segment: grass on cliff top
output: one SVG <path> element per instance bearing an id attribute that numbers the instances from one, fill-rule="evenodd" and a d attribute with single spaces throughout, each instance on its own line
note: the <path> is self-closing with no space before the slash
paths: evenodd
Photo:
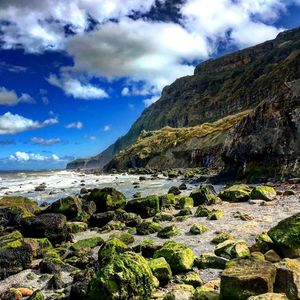
<path id="1" fill-rule="evenodd" d="M 133 154 L 137 155 L 141 158 L 144 158 L 151 154 L 156 153 L 160 153 L 165 151 L 171 147 L 177 146 L 183 143 L 192 138 L 200 138 L 226 131 L 234 126 L 241 120 L 247 116 L 252 110 L 251 109 L 232 115 L 227 116 L 212 123 L 205 123 L 192 127 L 177 128 L 165 127 L 159 130 L 141 133 L 136 143 L 122 151 L 114 158 L 122 160 L 127 156 Z"/>

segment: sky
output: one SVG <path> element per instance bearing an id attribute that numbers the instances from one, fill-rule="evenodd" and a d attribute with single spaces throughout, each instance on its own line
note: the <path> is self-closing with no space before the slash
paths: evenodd
<path id="1" fill-rule="evenodd" d="M 93 0 L 29 0 L 0 0 L 0 170 L 51 169 L 64 168 L 69 161 L 98 154 L 118 138 L 125 134 L 144 109 L 159 99 L 162 88 L 179 77 L 192 74 L 196 65 L 204 60 L 218 56 L 233 50 L 245 48 L 273 38 L 280 32 L 300 25 L 300 0 Z"/>

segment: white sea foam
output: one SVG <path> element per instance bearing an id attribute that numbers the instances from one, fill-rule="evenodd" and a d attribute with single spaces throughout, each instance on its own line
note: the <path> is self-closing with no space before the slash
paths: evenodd
<path id="1" fill-rule="evenodd" d="M 139 181 L 139 175 L 129 175 L 125 174 L 119 175 L 104 175 L 86 174 L 69 171 L 49 171 L 47 172 L 13 173 L 2 175 L 3 179 L 0 186 L 0 196 L 9 195 L 21 195 L 36 200 L 40 203 L 46 201 L 51 202 L 68 195 L 72 195 L 78 193 L 82 187 L 88 188 L 92 188 L 96 187 L 100 188 L 107 187 L 113 187 L 123 192 L 130 199 L 135 192 L 141 192 L 143 196 L 150 194 L 161 194 L 166 193 L 171 186 L 180 184 L 179 179 L 170 180 L 163 178 L 152 180 L 141 181 L 139 187 L 135 188 L 133 183 Z M 44 182 L 46 187 L 45 191 L 35 191 L 35 188 Z"/>

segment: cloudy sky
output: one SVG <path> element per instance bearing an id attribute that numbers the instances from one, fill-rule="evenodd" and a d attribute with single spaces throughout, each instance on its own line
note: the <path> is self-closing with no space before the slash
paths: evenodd
<path id="1" fill-rule="evenodd" d="M 63 168 L 67 162 L 74 158 L 91 156 L 98 153 L 126 132 L 145 107 L 149 106 L 158 99 L 162 88 L 181 76 L 192 74 L 195 65 L 202 61 L 237 49 L 241 49 L 274 38 L 280 31 L 300 25 L 300 0 L 118 0 L 0 0 L 0 170 L 11 169 L 46 168 Z"/>

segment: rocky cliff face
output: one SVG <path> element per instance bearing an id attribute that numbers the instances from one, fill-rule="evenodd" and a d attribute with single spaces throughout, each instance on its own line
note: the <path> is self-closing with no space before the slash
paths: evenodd
<path id="1" fill-rule="evenodd" d="M 245 177 L 250 180 L 255 180 L 259 178 L 279 177 L 293 176 L 300 177 L 300 79 L 291 82 L 285 83 L 279 93 L 261 103 L 249 116 L 242 120 L 237 125 L 228 136 L 223 151 L 222 156 L 225 163 L 225 168 L 223 174 L 226 178 L 230 177 Z M 299 68 L 300 56 L 300 51 L 296 57 Z"/>
<path id="2" fill-rule="evenodd" d="M 289 82 L 299 78 L 299 66 L 294 62 L 300 47 L 300 28 L 280 33 L 276 39 L 250 48 L 227 55 L 223 57 L 205 62 L 196 67 L 194 75 L 181 78 L 169 86 L 165 87 L 159 100 L 143 112 L 139 119 L 135 122 L 127 134 L 119 139 L 99 155 L 87 160 L 76 161 L 69 164 L 67 168 L 82 167 L 97 167 L 102 168 L 115 155 L 135 142 L 143 130 L 152 131 L 168 126 L 176 128 L 195 126 L 207 122 L 213 122 L 226 116 L 256 107 L 261 102 L 278 92 L 284 82 Z"/>
<path id="3" fill-rule="evenodd" d="M 220 168 L 222 165 L 221 153 L 222 147 L 231 128 L 235 126 L 239 121 L 247 116 L 252 110 L 248 110 L 237 114 L 226 117 L 213 123 L 205 123 L 194 127 L 174 128 L 168 127 L 155 131 L 142 133 L 136 142 L 131 146 L 122 151 L 117 155 L 104 167 L 104 171 L 111 171 L 113 168 L 119 171 L 134 168 L 144 167 L 152 169 L 184 168 L 204 167 L 207 168 Z"/>

